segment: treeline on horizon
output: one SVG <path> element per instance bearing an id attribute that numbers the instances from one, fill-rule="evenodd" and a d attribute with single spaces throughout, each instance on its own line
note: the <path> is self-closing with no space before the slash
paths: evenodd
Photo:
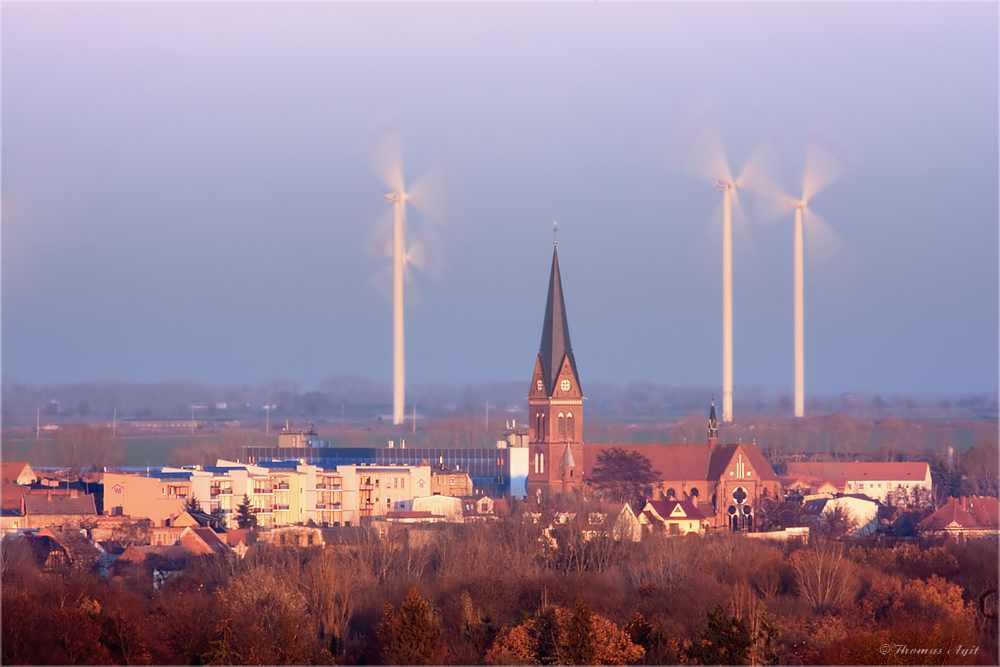
<path id="1" fill-rule="evenodd" d="M 378 414 L 391 412 L 392 384 L 355 376 L 340 376 L 321 381 L 313 390 L 304 390 L 298 382 L 282 380 L 253 384 L 213 385 L 192 381 L 174 381 L 145 383 L 112 381 L 48 384 L 23 383 L 5 380 L 2 384 L 2 416 L 5 424 L 34 424 L 39 412 L 50 420 L 110 420 L 117 409 L 117 418 L 190 418 L 192 405 L 203 406 L 195 417 L 224 417 L 263 421 L 265 405 L 272 405 L 270 419 L 337 423 L 343 416 L 352 421 L 375 419 Z M 713 395 L 712 388 L 682 387 L 646 382 L 628 383 L 590 382 L 585 385 L 588 416 L 612 420 L 673 420 L 685 415 L 705 415 Z M 856 416 L 943 416 L 996 420 L 998 411 L 998 395 L 996 391 L 955 395 L 922 396 L 895 394 L 852 393 L 827 396 L 809 395 L 806 410 L 811 414 L 847 413 Z M 408 412 L 415 402 L 421 418 L 485 414 L 488 403 L 498 423 L 518 416 L 516 408 L 524 409 L 527 382 L 500 382 L 411 384 L 407 386 Z M 792 401 L 790 392 L 770 392 L 758 386 L 739 390 L 734 406 L 738 416 L 791 415 Z"/>
<path id="2" fill-rule="evenodd" d="M 406 539 L 404 532 L 381 540 L 373 529 L 359 528 L 336 546 L 302 548 L 255 544 L 242 560 L 234 554 L 194 557 L 158 590 L 153 590 L 152 563 L 115 569 L 104 579 L 86 562 L 43 571 L 23 537 L 2 543 L 2 664 L 997 664 L 997 543 L 995 538 L 933 544 L 880 540 L 831 541 L 816 532 L 808 544 L 763 542 L 728 533 L 680 538 L 653 536 L 639 543 L 617 542 L 604 533 L 586 541 L 579 529 L 554 530 L 555 544 L 541 538 L 553 510 L 514 505 L 513 512 L 497 521 L 423 532 L 425 540 Z M 886 644 L 923 650 L 919 653 L 886 655 L 880 648 Z M 542 513 L 537 523 L 520 509 Z"/>

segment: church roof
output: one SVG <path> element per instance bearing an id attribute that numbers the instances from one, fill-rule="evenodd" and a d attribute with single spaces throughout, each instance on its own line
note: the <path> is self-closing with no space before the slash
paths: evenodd
<path id="1" fill-rule="evenodd" d="M 746 455 L 749 463 L 762 480 L 769 481 L 777 480 L 777 476 L 756 445 L 752 444 L 739 443 L 735 444 L 716 445 L 713 449 L 710 463 L 708 469 L 708 479 L 719 479 L 723 474 L 740 447 Z"/>
<path id="2" fill-rule="evenodd" d="M 557 253 L 554 247 L 546 308 L 539 355 L 546 392 L 551 395 L 555 388 L 555 383 L 565 358 L 569 360 L 576 382 L 576 387 L 582 391 L 571 345 L 558 261 Z"/>
<path id="3" fill-rule="evenodd" d="M 763 481 L 775 481 L 777 477 L 756 445 L 746 443 L 710 446 L 704 443 L 664 443 L 662 444 L 628 444 L 618 445 L 598 444 L 584 446 L 584 469 L 589 478 L 597 464 L 597 457 L 600 451 L 617 447 L 629 451 L 635 451 L 649 459 L 652 465 L 652 470 L 659 471 L 659 480 L 718 480 L 724 473 L 726 468 L 740 446 L 746 455 L 749 463 Z"/>

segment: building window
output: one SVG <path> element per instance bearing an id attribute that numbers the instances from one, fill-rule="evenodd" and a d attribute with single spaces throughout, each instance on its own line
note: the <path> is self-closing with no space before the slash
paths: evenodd
<path id="1" fill-rule="evenodd" d="M 406 478 L 401 478 L 400 483 L 400 488 L 405 490 L 406 486 Z"/>
<path id="2" fill-rule="evenodd" d="M 449 479 L 449 483 L 450 485 L 454 485 L 455 479 L 454 477 L 450 477 Z"/>
<path id="3" fill-rule="evenodd" d="M 544 474 L 544 453 L 540 453 L 540 472 Z"/>
<path id="4" fill-rule="evenodd" d="M 566 437 L 566 424 L 565 415 L 561 411 L 558 415 L 558 436 L 560 441 L 565 441 Z"/>

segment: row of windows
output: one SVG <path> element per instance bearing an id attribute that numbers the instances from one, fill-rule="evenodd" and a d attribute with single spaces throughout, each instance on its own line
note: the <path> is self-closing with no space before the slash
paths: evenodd
<path id="1" fill-rule="evenodd" d="M 558 441 L 565 442 L 575 440 L 574 420 L 574 416 L 572 412 L 563 413 L 561 411 L 557 416 L 557 435 Z M 544 438 L 546 417 L 544 412 L 538 412 L 536 415 L 536 430 L 538 438 Z"/>
<path id="2" fill-rule="evenodd" d="M 461 448 L 410 448 L 406 449 L 392 448 L 290 448 L 268 447 L 245 447 L 243 452 L 246 459 L 252 463 L 270 460 L 304 459 L 306 463 L 326 466 L 349 465 L 417 465 L 441 463 L 451 468 L 457 468 L 475 477 L 507 477 L 509 473 L 508 453 L 504 450 Z"/>

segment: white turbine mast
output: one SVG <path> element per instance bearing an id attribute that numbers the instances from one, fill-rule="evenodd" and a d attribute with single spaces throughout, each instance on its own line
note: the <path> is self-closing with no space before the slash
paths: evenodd
<path id="1" fill-rule="evenodd" d="M 803 214 L 808 205 L 805 200 L 793 201 L 788 202 L 795 212 L 794 235 L 794 416 L 798 418 L 804 417 L 804 273 Z"/>
<path id="2" fill-rule="evenodd" d="M 733 350 L 732 321 L 732 235 L 731 198 L 737 187 L 737 183 L 733 181 L 718 180 L 714 188 L 723 192 L 723 355 L 723 393 L 722 422 L 727 423 L 733 422 Z"/>
<path id="3" fill-rule="evenodd" d="M 403 424 L 405 418 L 405 383 L 404 304 L 403 287 L 406 258 L 405 247 L 405 204 L 407 197 L 405 192 L 383 194 L 383 198 L 394 203 L 393 269 L 393 311 L 394 315 L 393 376 L 393 425 Z"/>

